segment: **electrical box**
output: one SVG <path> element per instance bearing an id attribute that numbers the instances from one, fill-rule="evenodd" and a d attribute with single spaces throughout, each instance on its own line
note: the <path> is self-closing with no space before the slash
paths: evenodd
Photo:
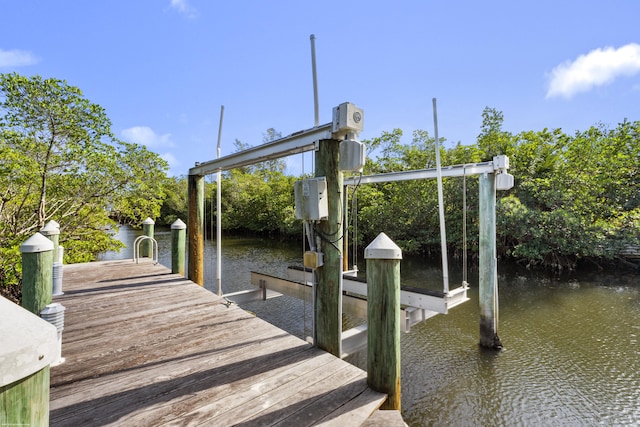
<path id="1" fill-rule="evenodd" d="M 340 152 L 339 169 L 342 171 L 350 171 L 361 172 L 366 160 L 366 152 L 365 145 L 357 140 L 348 139 L 340 142 Z"/>
<path id="2" fill-rule="evenodd" d="M 303 258 L 303 263 L 304 267 L 313 269 L 317 269 L 323 265 L 323 255 L 321 252 L 309 251 L 305 251 Z"/>
<path id="3" fill-rule="evenodd" d="M 332 133 L 333 138 L 338 139 L 343 139 L 349 134 L 357 135 L 363 128 L 364 121 L 363 110 L 350 103 L 346 102 L 336 107 L 333 108 Z"/>
<path id="4" fill-rule="evenodd" d="M 494 169 L 498 169 L 503 170 L 509 169 L 509 157 L 505 155 L 498 155 L 500 156 L 495 156 L 493 157 Z"/>
<path id="5" fill-rule="evenodd" d="M 496 190 L 508 190 L 514 187 L 514 176 L 506 172 L 496 173 L 495 181 L 496 183 Z"/>
<path id="6" fill-rule="evenodd" d="M 295 208 L 296 218 L 301 219 L 306 221 L 323 220 L 328 217 L 327 185 L 325 177 L 321 177 L 296 181 L 294 184 Z"/>

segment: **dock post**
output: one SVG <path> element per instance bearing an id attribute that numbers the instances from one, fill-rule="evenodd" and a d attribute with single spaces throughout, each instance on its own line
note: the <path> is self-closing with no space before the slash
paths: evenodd
<path id="1" fill-rule="evenodd" d="M 28 239 L 19 247 L 22 255 L 22 307 L 37 315 L 49 304 L 52 302 L 53 258 L 54 243 L 43 235 L 38 232 Z"/>
<path id="2" fill-rule="evenodd" d="M 188 279 L 204 287 L 204 189 L 204 176 L 200 175 L 188 175 L 188 228 Z"/>
<path id="3" fill-rule="evenodd" d="M 54 243 L 53 254 L 52 281 L 52 294 L 55 296 L 63 294 L 62 290 L 63 262 L 63 250 L 64 248 L 59 245 L 60 225 L 56 221 L 50 220 L 39 232 Z"/>
<path id="4" fill-rule="evenodd" d="M 53 242 L 54 246 L 53 251 L 53 262 L 57 262 L 58 258 L 59 244 L 60 226 L 57 222 L 52 220 L 47 223 L 39 232 Z"/>
<path id="5" fill-rule="evenodd" d="M 316 346 L 336 356 L 341 357 L 342 317 L 342 254 L 343 222 L 342 209 L 343 173 L 339 171 L 340 144 L 338 140 L 327 139 L 319 141 L 319 147 L 316 153 L 316 162 L 315 177 L 326 177 L 327 189 L 328 218 L 318 223 L 316 228 L 321 239 L 320 249 L 323 254 L 323 265 L 316 270 L 317 278 L 317 285 L 315 291 L 315 310 Z"/>
<path id="6" fill-rule="evenodd" d="M 154 226 L 155 222 L 148 216 L 142 223 L 143 229 L 143 235 L 148 236 L 146 237 L 154 238 Z M 153 245 L 151 241 L 147 239 L 141 242 L 141 256 L 144 257 L 153 258 Z"/>
<path id="7" fill-rule="evenodd" d="M 368 300 L 367 311 L 368 319 L 367 338 L 368 342 L 367 351 L 367 380 L 369 387 L 378 392 L 385 393 L 389 396 L 380 409 L 395 410 L 401 410 L 401 387 L 400 383 L 401 369 L 400 340 L 400 261 L 402 257 L 401 249 L 384 233 L 380 233 L 376 239 L 365 249 L 366 269 L 366 277 L 368 285 Z"/>
<path id="8" fill-rule="evenodd" d="M 479 298 L 480 320 L 480 346 L 499 350 L 503 347 L 498 334 L 498 297 L 497 274 L 496 229 L 496 189 L 495 174 L 484 173 L 479 176 Z"/>
<path id="9" fill-rule="evenodd" d="M 0 347 L 0 426 L 48 426 L 50 410 L 50 365 L 56 361 L 57 344 L 55 327 L 21 307 L 0 296 L 0 335 L 2 343 Z"/>
<path id="10" fill-rule="evenodd" d="M 185 254 L 186 232 L 186 225 L 182 220 L 178 219 L 171 224 L 171 259 L 172 273 L 184 276 L 185 270 Z"/>

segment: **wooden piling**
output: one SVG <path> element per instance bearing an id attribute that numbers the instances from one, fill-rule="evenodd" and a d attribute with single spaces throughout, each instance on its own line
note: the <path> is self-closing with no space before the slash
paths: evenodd
<path id="1" fill-rule="evenodd" d="M 153 258 L 153 245 L 151 240 L 146 239 L 141 242 L 140 256 L 144 257 Z M 149 216 L 142 222 L 143 230 L 143 235 L 144 235 L 152 239 L 154 238 L 154 227 L 155 223 Z"/>
<path id="2" fill-rule="evenodd" d="M 188 279 L 204 287 L 204 187 L 204 176 L 200 175 L 189 175 L 188 180 L 188 265 Z"/>
<path id="3" fill-rule="evenodd" d="M 186 232 L 186 225 L 182 220 L 178 219 L 173 223 L 171 225 L 171 259 L 172 273 L 184 276 L 185 270 L 185 254 Z"/>
<path id="4" fill-rule="evenodd" d="M 54 243 L 40 233 L 37 233 L 28 239 L 19 247 L 22 255 L 22 307 L 37 315 L 52 301 L 53 271 L 53 255 Z"/>
<path id="5" fill-rule="evenodd" d="M 316 338 L 316 345 L 337 357 L 341 356 L 342 307 L 341 300 L 342 252 L 343 224 L 342 208 L 343 174 L 339 170 L 340 142 L 336 140 L 320 140 L 315 162 L 316 164 L 315 177 L 326 177 L 327 187 L 328 219 L 317 223 L 316 228 L 321 238 L 321 251 L 323 255 L 323 265 L 316 270 L 317 281 L 315 301 L 316 305 L 315 316 Z"/>
<path id="6" fill-rule="evenodd" d="M 400 326 L 400 261 L 403 255 L 400 249 L 385 233 L 380 233 L 376 239 L 365 249 L 366 269 L 366 275 L 368 286 L 368 305 L 367 310 L 368 320 L 367 337 L 368 341 L 367 350 L 367 380 L 369 387 L 374 390 L 388 394 L 388 398 L 380 409 L 401 410 L 401 383 Z"/>
<path id="7" fill-rule="evenodd" d="M 3 297 L 0 297 L 0 426 L 49 426 L 50 369 L 49 365 L 55 362 L 58 347 L 56 328 L 52 325 Z"/>
<path id="8" fill-rule="evenodd" d="M 498 334 L 498 297 L 497 274 L 496 227 L 496 197 L 495 174 L 484 173 L 479 176 L 479 298 L 480 320 L 480 338 L 479 343 L 483 348 L 502 349 L 502 344 Z"/>
<path id="9" fill-rule="evenodd" d="M 40 233 L 52 241 L 54 245 L 53 250 L 53 263 L 58 261 L 59 242 L 60 228 L 57 222 L 52 220 L 47 223 L 40 231 Z"/>

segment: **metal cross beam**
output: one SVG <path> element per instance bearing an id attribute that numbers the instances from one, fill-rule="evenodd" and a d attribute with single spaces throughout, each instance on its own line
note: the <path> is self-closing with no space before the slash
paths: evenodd
<path id="1" fill-rule="evenodd" d="M 427 169 L 394 172 L 358 177 L 345 178 L 343 184 L 347 185 L 366 184 L 392 182 L 413 180 L 432 179 L 437 178 L 438 168 L 431 168 Z M 441 177 L 458 177 L 476 175 L 487 173 L 494 173 L 500 171 L 505 171 L 508 167 L 508 158 L 505 156 L 496 156 L 493 161 L 447 166 L 441 168 Z"/>
<path id="2" fill-rule="evenodd" d="M 265 161 L 272 160 L 316 149 L 319 140 L 332 138 L 332 123 L 328 123 L 317 127 L 297 132 L 277 140 L 213 160 L 198 164 L 189 170 L 189 175 L 197 175 L 202 176 L 258 163 Z"/>

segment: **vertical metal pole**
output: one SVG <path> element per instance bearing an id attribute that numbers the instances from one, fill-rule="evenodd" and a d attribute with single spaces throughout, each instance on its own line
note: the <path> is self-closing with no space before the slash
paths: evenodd
<path id="1" fill-rule="evenodd" d="M 317 76 L 316 63 L 315 40 L 315 35 L 311 33 L 310 38 L 311 46 L 312 68 L 313 85 L 314 101 L 314 125 L 316 128 L 319 124 L 319 108 L 318 93 Z"/>
<path id="2" fill-rule="evenodd" d="M 349 240 L 348 235 L 349 231 L 348 226 L 349 222 L 348 195 L 348 187 L 344 186 L 343 203 L 343 260 L 342 267 L 343 271 L 349 270 L 349 259 L 348 250 Z"/>
<path id="3" fill-rule="evenodd" d="M 434 131 L 435 141 L 437 176 L 438 206 L 439 206 L 440 233 L 441 237 L 442 264 L 443 274 L 443 286 L 445 294 L 449 292 L 448 267 L 447 244 L 444 211 L 442 180 L 440 157 L 440 147 L 438 133 L 436 98 L 433 98 Z"/>
<path id="4" fill-rule="evenodd" d="M 222 268 L 221 254 L 222 250 L 222 239 L 221 216 L 221 183 L 222 175 L 221 171 L 217 171 L 217 175 L 216 200 L 217 204 L 216 211 L 216 245 L 217 273 L 216 277 L 217 291 L 218 296 L 222 296 L 221 272 Z M 224 111 L 224 107 L 222 104 L 220 114 L 220 118 L 217 145 L 217 158 L 219 159 L 221 155 L 221 135 Z"/>
<path id="5" fill-rule="evenodd" d="M 495 175 L 486 173 L 479 176 L 479 298 L 480 320 L 480 345 L 487 348 L 502 349 L 502 344 L 498 335 L 498 298 L 497 275 L 496 228 L 496 218 L 495 214 L 496 202 Z"/>
<path id="6" fill-rule="evenodd" d="M 204 287 L 204 236 L 203 232 L 204 228 L 204 176 L 200 175 L 189 175 L 188 180 L 188 209 L 189 213 L 188 218 L 188 279 Z"/>

